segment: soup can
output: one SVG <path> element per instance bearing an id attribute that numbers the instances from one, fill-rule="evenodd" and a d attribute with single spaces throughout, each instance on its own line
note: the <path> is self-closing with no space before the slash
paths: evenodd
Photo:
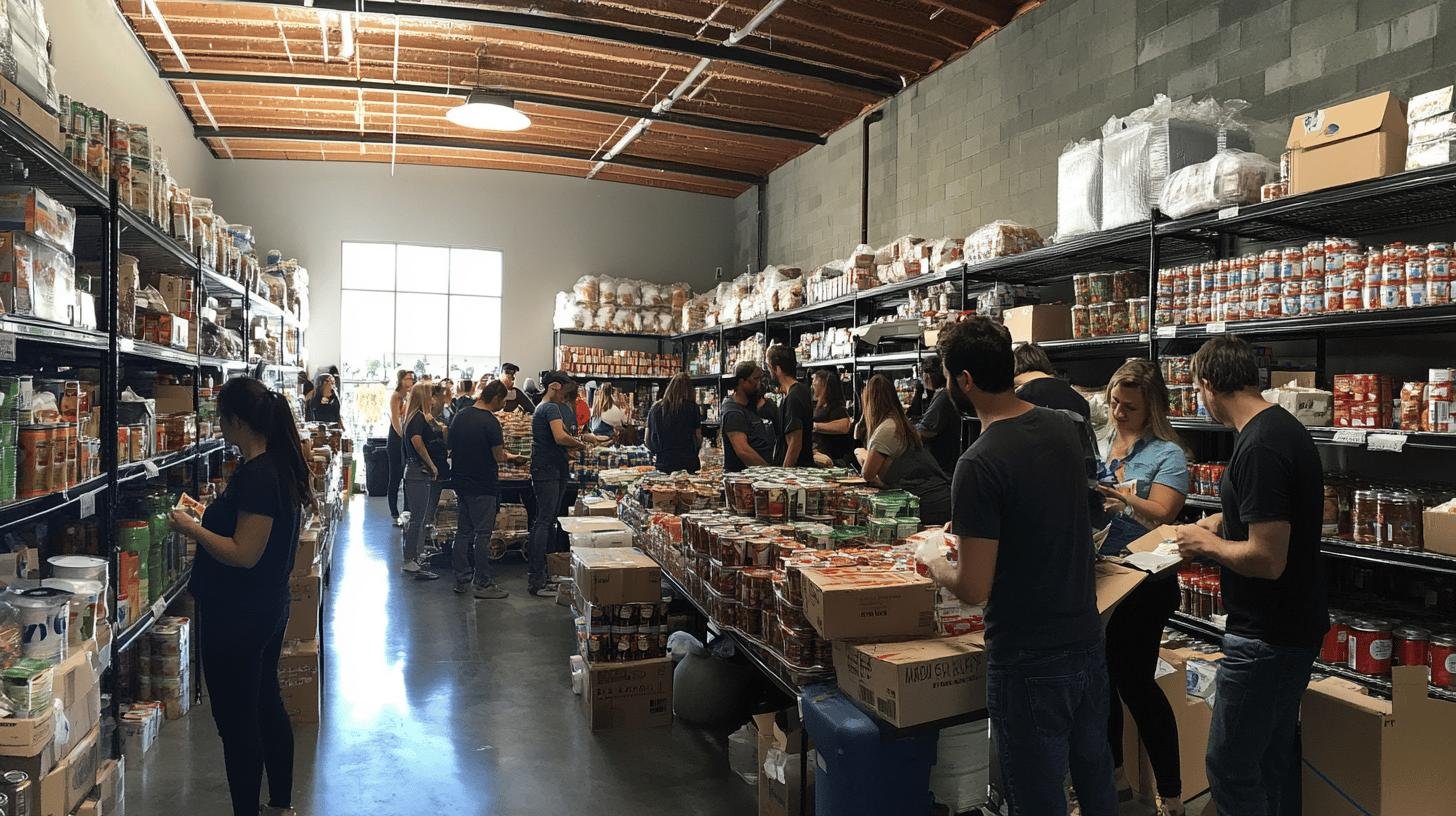
<path id="1" fill-rule="evenodd" d="M 1377 620 L 1358 620 L 1351 622 L 1349 629 L 1347 667 L 1355 672 L 1369 676 L 1384 676 L 1390 673 L 1393 651 L 1391 627 L 1386 621 Z"/>
<path id="2" fill-rule="evenodd" d="M 1416 626 L 1407 625 L 1395 629 L 1392 634 L 1393 644 L 1393 661 L 1395 665 L 1427 665 L 1428 659 L 1427 653 L 1431 633 L 1426 629 Z"/>
<path id="3" fill-rule="evenodd" d="M 1430 669 L 1430 684 L 1440 688 L 1456 690 L 1456 633 L 1435 634 L 1430 638 L 1428 652 L 1428 665 Z"/>
<path id="4" fill-rule="evenodd" d="M 1332 612 L 1329 616 L 1330 625 L 1323 638 L 1319 657 L 1321 661 L 1333 664 L 1348 664 L 1348 642 L 1349 628 L 1344 616 Z"/>

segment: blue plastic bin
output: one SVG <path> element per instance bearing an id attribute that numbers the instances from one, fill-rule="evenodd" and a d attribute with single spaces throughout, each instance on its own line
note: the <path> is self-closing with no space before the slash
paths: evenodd
<path id="1" fill-rule="evenodd" d="M 814 775 L 816 816 L 925 816 L 933 804 L 928 780 L 935 760 L 938 731 L 929 728 L 911 737 L 885 740 L 877 723 L 832 685 L 806 686 L 801 693 L 803 722 L 818 754 Z"/>

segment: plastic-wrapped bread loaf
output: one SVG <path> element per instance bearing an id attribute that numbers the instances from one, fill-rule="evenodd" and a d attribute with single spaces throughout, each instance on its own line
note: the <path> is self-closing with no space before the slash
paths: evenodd
<path id="1" fill-rule="evenodd" d="M 1219 153 L 1210 160 L 1189 166 L 1174 172 L 1165 185 L 1159 205 L 1160 209 L 1167 215 L 1174 218 L 1235 205 L 1259 202 L 1261 187 L 1277 177 L 1278 165 L 1259 154 L 1230 150 Z"/>
<path id="2" fill-rule="evenodd" d="M 1040 234 L 1032 227 L 1003 220 L 999 220 L 979 228 L 964 240 L 963 254 L 966 260 L 972 262 L 1016 254 L 1041 247 L 1043 243 Z"/>
<path id="3" fill-rule="evenodd" d="M 608 276 L 601 276 L 598 278 L 599 286 L 599 305 L 604 306 L 615 306 L 617 302 L 617 280 Z"/>
<path id="4" fill-rule="evenodd" d="M 642 294 L 640 285 L 636 281 L 630 280 L 622 280 L 617 283 L 617 305 L 622 306 L 636 306 L 642 303 Z"/>
<path id="5" fill-rule="evenodd" d="M 597 277 L 592 275 L 582 275 L 573 286 L 573 292 L 576 300 L 593 308 L 600 306 L 600 296 L 599 281 Z"/>

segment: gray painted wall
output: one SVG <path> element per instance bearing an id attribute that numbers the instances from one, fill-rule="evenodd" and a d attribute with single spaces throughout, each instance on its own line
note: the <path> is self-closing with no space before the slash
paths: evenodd
<path id="1" fill-rule="evenodd" d="M 1274 158 L 1282 148 L 1290 119 L 1301 112 L 1387 89 L 1402 97 L 1456 81 L 1456 0 L 1050 0 L 887 104 L 885 120 L 871 127 L 870 242 L 877 245 L 911 231 L 926 238 L 963 235 L 999 217 L 1030 224 L 1052 235 L 1056 216 L 1056 160 L 1066 143 L 1094 135 L 1108 118 L 1148 104 L 1155 93 L 1250 101 L 1246 119 L 1266 126 L 1256 132 L 1257 149 Z M 857 121 L 771 175 L 768 187 L 767 262 L 812 266 L 847 255 L 860 236 L 861 125 Z M 755 261 L 757 192 L 750 190 L 735 203 L 735 269 L 740 271 Z"/>

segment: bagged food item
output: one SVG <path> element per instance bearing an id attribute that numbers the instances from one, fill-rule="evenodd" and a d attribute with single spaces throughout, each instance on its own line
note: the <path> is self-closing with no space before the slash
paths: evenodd
<path id="1" fill-rule="evenodd" d="M 0 231 L 17 230 L 41 238 L 68 252 L 73 251 L 75 231 L 75 211 L 56 200 L 39 188 L 18 186 L 0 186 Z"/>
<path id="2" fill-rule="evenodd" d="M 1400 411 L 1398 425 L 1399 429 L 1409 431 L 1421 431 L 1426 420 L 1427 410 L 1426 400 L 1428 391 L 1428 384 L 1424 382 L 1407 381 L 1403 383 L 1399 394 L 1400 404 Z"/>
<path id="3" fill-rule="evenodd" d="M 594 309 L 600 305 L 600 291 L 598 277 L 591 275 L 582 275 L 573 286 L 573 292 L 577 301 L 586 304 Z"/>
<path id="4" fill-rule="evenodd" d="M 1451 84 L 1440 88 L 1413 96 L 1409 101 L 1407 108 L 1407 120 L 1411 123 L 1449 112 L 1453 110 L 1453 93 L 1456 89 Z M 1410 140 L 1416 141 L 1413 134 Z"/>
<path id="5" fill-rule="evenodd" d="M 1278 164 L 1258 154 L 1227 149 L 1207 161 L 1190 165 L 1174 172 L 1168 179 L 1158 205 L 1164 214 L 1174 218 L 1235 205 L 1259 202 L 1263 185 L 1278 177 Z"/>
<path id="6" fill-rule="evenodd" d="M 1218 150 L 1219 130 L 1230 118 L 1229 110 L 1213 100 L 1172 102 L 1166 95 L 1157 94 L 1152 105 L 1135 111 L 1124 117 L 1112 117 L 1103 127 L 1103 158 L 1101 227 L 1105 230 L 1148 219 L 1160 200 L 1165 183 L 1172 173 L 1189 165 L 1210 159 Z"/>
<path id="7" fill-rule="evenodd" d="M 679 282 L 670 285 L 669 306 L 675 311 L 681 310 L 684 306 L 693 296 L 691 288 L 687 283 Z"/>
<path id="8" fill-rule="evenodd" d="M 1095 139 L 1078 141 L 1066 147 L 1058 159 L 1057 238 L 1061 239 L 1098 231 L 1101 227 L 1102 192 L 1102 140 Z"/>
<path id="9" fill-rule="evenodd" d="M 555 297 L 553 313 L 553 328 L 560 329 L 580 328 L 573 319 L 573 313 L 576 308 L 576 302 L 572 293 L 558 292 Z"/>
<path id="10" fill-rule="evenodd" d="M 965 259 L 972 262 L 1016 254 L 1043 246 L 1042 238 L 1035 228 L 1005 220 L 998 220 L 977 229 L 964 240 L 963 254 Z"/>
<path id="11" fill-rule="evenodd" d="M 947 237 L 930 242 L 930 248 L 928 256 L 930 267 L 929 271 L 938 271 L 949 265 L 960 262 L 963 258 L 963 240 Z"/>
<path id="12" fill-rule="evenodd" d="M 602 306 L 615 306 L 617 303 L 617 296 L 618 292 L 617 287 L 618 283 L 615 279 L 608 276 L 600 276 L 598 280 L 599 288 L 599 304 Z"/>
<path id="13" fill-rule="evenodd" d="M 595 311 L 594 322 L 594 328 L 605 330 L 609 330 L 613 323 L 617 309 L 615 305 L 608 304 L 600 307 Z"/>
<path id="14" fill-rule="evenodd" d="M 876 251 L 866 244 L 859 244 L 852 252 L 846 263 L 846 270 L 852 269 L 873 271 L 876 265 Z"/>
<path id="15" fill-rule="evenodd" d="M 708 297 L 701 295 L 688 300 L 680 307 L 681 319 L 679 326 L 679 331 L 684 332 L 696 331 L 705 327 L 708 310 Z"/>
<path id="16" fill-rule="evenodd" d="M 628 280 L 622 280 L 617 282 L 617 305 L 622 306 L 636 306 L 642 303 L 642 295 L 641 288 L 636 281 Z"/>
<path id="17" fill-rule="evenodd" d="M 1413 144 L 1440 139 L 1448 139 L 1456 135 L 1456 113 L 1449 112 L 1409 122 L 1408 143 Z"/>

